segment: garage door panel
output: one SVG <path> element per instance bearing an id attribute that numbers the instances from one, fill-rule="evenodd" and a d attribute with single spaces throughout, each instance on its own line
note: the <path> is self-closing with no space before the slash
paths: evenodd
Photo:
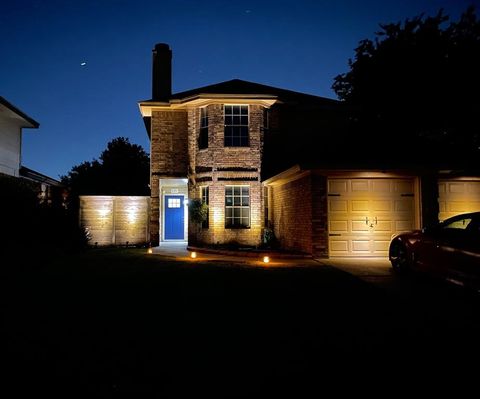
<path id="1" fill-rule="evenodd" d="M 394 203 L 394 211 L 397 212 L 406 212 L 410 213 L 414 211 L 414 199 L 412 198 L 400 198 L 402 199 L 395 200 Z"/>
<path id="2" fill-rule="evenodd" d="M 467 212 L 467 211 L 469 207 L 467 202 L 453 201 L 451 202 L 447 202 L 447 211 L 450 212 L 459 212 L 457 213 Z"/>
<path id="3" fill-rule="evenodd" d="M 414 179 L 330 179 L 328 184 L 329 192 L 329 238 L 329 248 L 330 256 L 387 256 L 389 243 L 392 236 L 397 233 L 413 229 L 415 225 L 415 214 Z"/>
<path id="4" fill-rule="evenodd" d="M 349 244 L 348 240 L 343 239 L 333 240 L 330 246 L 330 250 L 333 255 L 334 253 L 334 256 L 344 255 L 348 255 L 349 251 Z"/>
<path id="5" fill-rule="evenodd" d="M 354 233 L 365 232 L 369 232 L 369 227 L 365 219 L 361 219 L 363 220 L 351 220 L 351 232 Z"/>
<path id="6" fill-rule="evenodd" d="M 393 182 L 394 190 L 395 193 L 400 194 L 413 194 L 415 190 L 413 181 L 411 180 L 399 180 Z"/>
<path id="7" fill-rule="evenodd" d="M 465 183 L 461 183 L 460 182 L 456 183 L 447 183 L 447 193 L 458 194 L 464 194 L 466 191 Z"/>
<path id="8" fill-rule="evenodd" d="M 370 253 L 370 240 L 352 240 L 352 252 L 361 253 Z"/>
<path id="9" fill-rule="evenodd" d="M 336 200 L 330 200 L 329 202 L 329 206 L 330 212 L 334 212 L 332 213 L 339 212 L 344 213 L 348 212 L 348 202 L 345 200 L 334 199 Z"/>
<path id="10" fill-rule="evenodd" d="M 414 225 L 412 220 L 398 220 L 396 221 L 395 222 L 395 227 L 394 229 L 396 233 L 404 232 L 414 230 Z"/>
<path id="11" fill-rule="evenodd" d="M 373 200 L 372 203 L 372 209 L 370 209 L 374 212 L 391 212 L 393 208 L 393 202 L 390 200 L 387 199 L 383 200 Z"/>
<path id="12" fill-rule="evenodd" d="M 477 198 L 480 197 L 480 184 L 468 184 L 467 187 L 467 193 L 476 196 Z"/>
<path id="13" fill-rule="evenodd" d="M 388 180 L 372 180 L 371 183 L 371 192 L 376 193 L 391 193 L 392 189 L 392 182 Z"/>
<path id="14" fill-rule="evenodd" d="M 446 202 L 444 201 L 439 201 L 439 212 L 442 213 L 446 212 Z"/>
<path id="15" fill-rule="evenodd" d="M 329 231 L 332 233 L 342 233 L 348 232 L 348 224 L 349 224 L 348 220 L 339 220 L 337 221 L 329 221 Z"/>
<path id="16" fill-rule="evenodd" d="M 373 243 L 373 251 L 378 255 L 388 255 L 388 251 L 390 243 L 390 240 L 384 239 L 386 240 L 374 240 Z"/>
<path id="17" fill-rule="evenodd" d="M 369 211 L 369 201 L 367 200 L 351 200 L 350 205 L 351 203 L 351 212 L 359 212 L 368 213 Z"/>
<path id="18" fill-rule="evenodd" d="M 378 220 L 377 224 L 375 225 L 373 230 L 372 233 L 375 234 L 380 233 L 384 234 L 386 232 L 390 232 L 395 230 L 394 227 L 394 222 L 389 220 L 390 221 L 384 221 Z"/>
<path id="19" fill-rule="evenodd" d="M 442 180 L 438 182 L 439 196 L 438 200 L 439 206 L 439 220 L 444 220 L 450 217 L 463 213 L 480 211 L 480 181 L 467 181 Z"/>
<path id="20" fill-rule="evenodd" d="M 328 185 L 328 192 L 331 193 L 340 194 L 344 193 L 343 194 L 348 192 L 348 184 L 349 184 L 348 180 L 329 180 Z"/>
<path id="21" fill-rule="evenodd" d="M 352 180 L 351 183 L 351 192 L 354 193 L 368 193 L 369 191 L 369 181 L 367 180 Z"/>

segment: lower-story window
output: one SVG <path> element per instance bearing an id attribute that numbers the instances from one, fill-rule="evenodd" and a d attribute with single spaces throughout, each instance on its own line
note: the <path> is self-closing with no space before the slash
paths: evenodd
<path id="1" fill-rule="evenodd" d="M 205 187 L 201 187 L 201 194 L 202 202 L 205 203 L 208 207 L 209 203 L 209 187 L 207 186 L 203 186 Z M 207 209 L 207 215 L 206 220 L 202 222 L 202 228 L 209 228 L 209 212 Z"/>
<path id="2" fill-rule="evenodd" d="M 225 228 L 250 228 L 250 194 L 248 186 L 225 186 Z"/>

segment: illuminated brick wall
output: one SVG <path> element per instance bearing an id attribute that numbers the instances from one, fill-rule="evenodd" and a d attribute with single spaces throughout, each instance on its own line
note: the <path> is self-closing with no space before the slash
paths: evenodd
<path id="1" fill-rule="evenodd" d="M 191 244 L 198 243 L 229 243 L 233 242 L 245 245 L 259 245 L 261 241 L 261 237 L 263 226 L 263 210 L 261 197 L 263 188 L 260 182 L 242 182 L 241 186 L 249 186 L 250 190 L 250 228 L 225 228 L 225 185 L 241 185 L 237 182 L 232 183 L 226 182 L 219 182 L 209 186 L 210 203 L 209 206 L 209 228 L 207 229 L 190 222 L 189 229 L 189 241 Z M 199 197 L 199 194 L 192 190 L 189 195 Z"/>
<path id="2" fill-rule="evenodd" d="M 279 185 L 276 185 L 271 188 L 272 192 L 271 201 L 272 203 L 268 205 L 273 208 L 273 227 L 276 238 L 278 239 L 282 248 L 308 253 L 312 253 L 312 186 L 311 188 L 312 179 L 310 175 Z"/>
<path id="3" fill-rule="evenodd" d="M 200 186 L 210 186 L 209 228 L 205 229 L 190 223 L 189 228 L 189 243 L 221 243 L 236 242 L 246 245 L 260 245 L 263 226 L 263 209 L 262 186 L 260 182 L 262 148 L 263 136 L 263 107 L 258 105 L 249 105 L 249 147 L 224 147 L 224 138 L 223 104 L 212 104 L 208 106 L 209 124 L 209 139 L 208 148 L 199 150 L 198 145 L 199 123 L 199 109 L 190 109 L 188 117 L 189 139 L 189 198 L 200 198 Z M 225 229 L 225 187 L 228 185 L 250 186 L 250 229 Z"/>
<path id="4" fill-rule="evenodd" d="M 186 177 L 188 168 L 187 111 L 153 111 L 151 121 L 151 144 L 150 148 L 151 168 L 151 176 L 150 180 L 151 194 L 150 231 L 151 240 L 153 245 L 158 245 L 160 232 L 160 204 L 159 179 L 163 177 Z"/>

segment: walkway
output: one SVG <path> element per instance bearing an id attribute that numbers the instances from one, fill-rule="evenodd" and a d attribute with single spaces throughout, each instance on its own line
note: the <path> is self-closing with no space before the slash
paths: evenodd
<path id="1" fill-rule="evenodd" d="M 219 252 L 220 253 L 214 253 L 211 249 L 208 253 L 200 251 L 196 252 L 196 260 L 198 261 L 234 263 L 237 264 L 245 264 L 257 266 L 279 267 L 302 266 L 310 265 L 313 266 L 318 266 L 317 262 L 310 258 L 290 258 L 288 257 L 282 258 L 280 254 L 278 257 L 272 255 L 268 264 L 263 262 L 263 256 L 259 254 L 259 257 L 243 254 L 239 250 L 237 254 L 227 254 Z M 191 259 L 191 251 L 187 251 L 187 242 L 162 242 L 159 246 L 153 248 L 153 254 L 165 256 L 174 257 L 180 260 Z"/>

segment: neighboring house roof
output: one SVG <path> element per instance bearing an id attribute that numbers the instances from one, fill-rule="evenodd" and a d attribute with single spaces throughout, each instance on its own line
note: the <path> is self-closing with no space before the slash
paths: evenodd
<path id="1" fill-rule="evenodd" d="M 258 96 L 276 98 L 303 103 L 328 105 L 339 104 L 340 102 L 336 100 L 284 89 L 248 81 L 237 79 L 226 81 L 174 94 L 170 97 L 170 101 L 190 99 L 203 95 L 239 95 Z M 140 103 L 155 103 L 158 101 L 150 99 Z"/>
<path id="2" fill-rule="evenodd" d="M 20 176 L 21 176 L 28 179 L 36 181 L 36 182 L 45 183 L 52 186 L 63 186 L 61 182 L 60 181 L 40 173 L 24 166 L 21 166 L 20 171 Z"/>
<path id="3" fill-rule="evenodd" d="M 12 112 L 18 117 L 22 119 L 26 124 L 21 127 L 32 128 L 37 128 L 41 125 L 39 123 L 6 100 L 4 97 L 0 96 L 0 105 L 2 105 Z"/>

